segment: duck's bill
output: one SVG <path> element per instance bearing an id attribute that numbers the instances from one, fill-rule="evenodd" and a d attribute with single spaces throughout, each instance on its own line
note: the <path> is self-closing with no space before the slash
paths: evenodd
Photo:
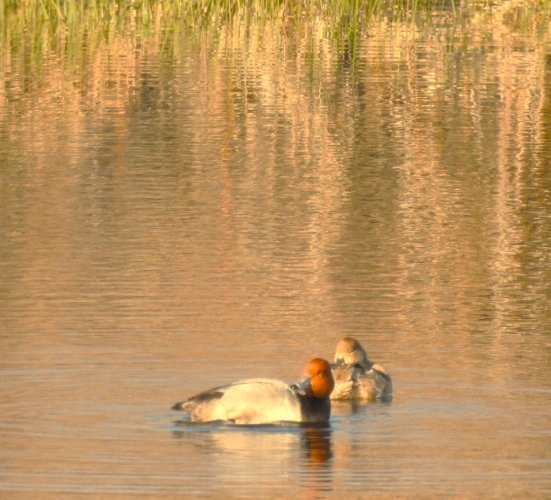
<path id="1" fill-rule="evenodd" d="M 311 378 L 309 377 L 304 377 L 298 381 L 294 384 L 292 386 L 296 391 L 304 395 L 307 394 L 311 393 L 312 388 L 311 387 Z"/>

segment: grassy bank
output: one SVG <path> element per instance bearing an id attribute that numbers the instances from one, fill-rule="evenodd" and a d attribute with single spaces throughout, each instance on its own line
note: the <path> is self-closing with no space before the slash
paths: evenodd
<path id="1" fill-rule="evenodd" d="M 449 0 L 430 1 L 424 0 L 337 0 L 333 1 L 313 0 L 138 0 L 131 1 L 113 0 L 5 0 L 2 13 L 4 17 L 15 15 L 23 17 L 27 20 L 69 23 L 90 17 L 103 22 L 115 19 L 122 21 L 138 19 L 144 22 L 149 22 L 161 16 L 177 20 L 191 26 L 205 25 L 214 20 L 226 20 L 239 16 L 266 18 L 282 17 L 291 18 L 299 18 L 316 14 L 354 17 L 368 17 L 374 14 L 407 15 L 418 11 L 444 7 L 459 12 Z M 477 2 L 472 4 L 484 9 L 487 2 Z"/>
<path id="2" fill-rule="evenodd" d="M 120 25 L 135 23 L 147 25 L 161 21 L 165 23 L 177 23 L 182 26 L 193 27 L 203 27 L 228 21 L 237 17 L 242 18 L 299 20 L 319 15 L 332 20 L 337 24 L 359 25 L 375 16 L 387 18 L 391 20 L 421 18 L 435 11 L 449 13 L 451 19 L 465 21 L 478 14 L 502 9 L 513 10 L 513 17 L 537 15 L 550 7 L 550 0 L 511 0 L 507 1 L 475 0 L 461 2 L 449 0 L 286 0 L 5 0 L 0 10 L 0 22 L 5 30 L 8 24 L 24 25 L 31 30 L 47 23 L 51 27 L 93 22 L 98 28 L 113 23 Z"/>

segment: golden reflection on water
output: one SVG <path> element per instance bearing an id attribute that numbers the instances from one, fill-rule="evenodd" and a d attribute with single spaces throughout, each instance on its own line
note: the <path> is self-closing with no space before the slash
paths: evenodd
<path id="1" fill-rule="evenodd" d="M 549 32 L 518 31 L 504 6 L 463 26 L 376 22 L 351 47 L 334 40 L 321 19 L 306 25 L 228 25 L 217 36 L 129 32 L 85 45 L 75 60 L 45 43 L 40 59 L 31 62 L 3 47 L 0 93 L 0 337 L 1 361 L 0 492 L 218 495 L 230 490 L 242 496 L 303 496 L 380 494 L 545 496 L 549 491 L 549 285 L 551 281 L 550 176 Z M 359 337 L 372 359 L 388 367 L 396 383 L 393 404 L 335 404 L 329 429 L 182 429 L 174 425 L 169 403 L 211 386 L 258 375 L 293 381 L 306 360 L 316 355 L 331 359 L 336 341 L 345 334 Z"/>

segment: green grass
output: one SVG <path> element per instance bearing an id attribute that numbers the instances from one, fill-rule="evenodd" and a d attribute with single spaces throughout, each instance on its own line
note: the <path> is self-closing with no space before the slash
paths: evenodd
<path id="1" fill-rule="evenodd" d="M 145 27 L 158 23 L 196 29 L 201 28 L 215 27 L 238 18 L 252 20 L 280 19 L 286 21 L 303 21 L 320 15 L 345 31 L 357 29 L 375 17 L 396 20 L 422 18 L 437 10 L 446 10 L 454 20 L 459 20 L 476 13 L 500 6 L 501 0 L 472 0 L 468 1 L 448 0 L 4 0 L 0 9 L 0 26 L 4 33 L 10 24 L 25 30 L 42 30 L 45 25 L 50 32 L 61 27 L 65 29 L 79 25 L 93 26 L 101 30 L 107 26 L 124 27 L 131 25 Z M 550 8 L 550 0 L 524 0 L 522 11 L 529 16 Z"/>
<path id="2" fill-rule="evenodd" d="M 158 19 L 181 23 L 189 27 L 204 27 L 214 23 L 226 22 L 236 17 L 299 19 L 316 15 L 320 15 L 336 19 L 346 19 L 351 23 L 357 23 L 376 15 L 380 16 L 403 17 L 444 7 L 454 12 L 460 12 L 451 0 L 320 0 L 4 0 L 0 15 L 0 21 L 4 24 L 15 17 L 22 19 L 30 26 L 35 27 L 41 23 L 66 24 L 91 20 L 99 24 L 115 21 L 119 24 L 131 22 L 150 23 Z M 487 2 L 470 2 L 483 8 Z"/>
<path id="3" fill-rule="evenodd" d="M 1 0 L 0 9 L 0 64 L 9 56 L 23 55 L 30 66 L 39 65 L 46 49 L 65 55 L 68 60 L 78 60 L 82 47 L 91 52 L 100 42 L 132 31 L 145 37 L 149 34 L 163 32 L 165 37 L 176 36 L 184 32 L 196 35 L 209 31 L 214 37 L 224 25 L 239 23 L 248 27 L 271 21 L 306 31 L 312 23 L 322 20 L 326 35 L 354 50 L 359 40 L 374 22 L 407 22 L 430 26 L 435 20 L 466 27 L 474 17 L 487 16 L 483 22 L 492 23 L 492 13 L 505 4 L 503 0 L 348 0 Z M 519 31 L 546 31 L 550 20 L 551 0 L 524 0 L 501 17 L 499 22 L 507 24 L 509 29 Z"/>

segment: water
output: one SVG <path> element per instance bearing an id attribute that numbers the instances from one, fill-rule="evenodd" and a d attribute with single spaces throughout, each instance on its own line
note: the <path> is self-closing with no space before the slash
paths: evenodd
<path id="1" fill-rule="evenodd" d="M 374 24 L 350 46 L 329 36 L 321 24 L 284 30 L 277 24 L 249 30 L 234 28 L 211 37 L 131 31 L 68 55 L 45 44 L 37 61 L 3 50 L 0 122 L 0 496 L 7 498 L 68 495 L 292 497 L 429 496 L 551 496 L 551 365 L 550 361 L 551 205 L 551 111 L 549 34 L 474 24 L 463 32 L 450 25 Z M 335 404 L 328 428 L 184 425 L 170 408 L 173 403 L 206 388 L 255 375 L 294 381 L 311 356 L 331 357 L 338 338 L 354 335 L 394 377 L 394 398 L 391 403 Z"/>

